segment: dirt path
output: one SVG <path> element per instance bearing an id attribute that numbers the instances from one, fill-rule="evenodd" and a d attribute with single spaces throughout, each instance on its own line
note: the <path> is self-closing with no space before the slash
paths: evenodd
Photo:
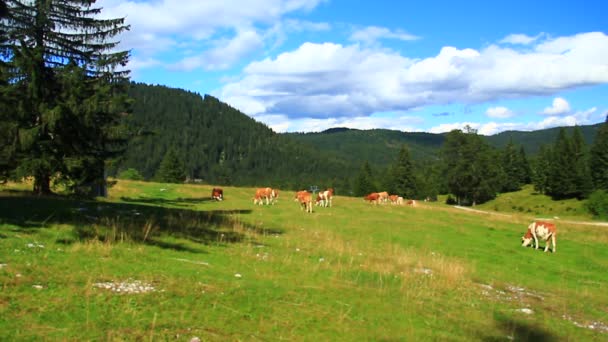
<path id="1" fill-rule="evenodd" d="M 596 222 L 582 221 L 562 220 L 558 218 L 535 218 L 539 220 L 541 219 L 548 220 L 557 220 L 560 222 L 571 224 L 585 225 L 596 226 L 608 227 L 608 222 Z M 511 217 L 512 215 L 494 212 L 490 211 L 484 211 L 471 208 L 467 207 L 458 206 L 454 206 L 454 208 L 476 213 L 502 216 L 507 217 Z"/>

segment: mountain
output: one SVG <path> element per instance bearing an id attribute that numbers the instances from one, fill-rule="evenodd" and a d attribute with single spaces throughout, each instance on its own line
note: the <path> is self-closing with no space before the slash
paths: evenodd
<path id="1" fill-rule="evenodd" d="M 260 186 L 273 186 L 288 189 L 301 189 L 316 185 L 320 187 L 334 186 L 339 189 L 347 189 L 365 161 L 369 162 L 374 169 L 382 170 L 394 162 L 402 145 L 407 145 L 414 163 L 427 166 L 429 161 L 437 160 L 446 134 L 411 132 L 382 129 L 362 130 L 339 127 L 316 133 L 275 133 L 270 128 L 211 96 L 162 86 L 132 83 L 129 93 L 133 100 L 133 112 L 125 117 L 127 125 L 136 135 L 131 141 L 123 158 L 109 170 L 111 175 L 129 168 L 135 168 L 147 179 L 152 179 L 168 149 L 174 149 L 185 166 L 187 177 L 212 184 Z M 510 140 L 523 146 L 529 156 L 533 156 L 542 144 L 554 144 L 560 128 L 553 128 L 531 132 L 509 131 L 485 137 L 489 144 L 498 148 L 504 147 Z M 580 127 L 586 142 L 591 144 L 601 124 Z M 570 135 L 573 128 L 567 128 Z"/>
<path id="2" fill-rule="evenodd" d="M 272 186 L 295 189 L 316 185 L 320 187 L 348 182 L 348 176 L 353 173 L 350 163 L 334 155 L 276 133 L 269 128 L 208 94 L 202 97 L 198 94 L 182 90 L 165 87 L 133 83 L 128 93 L 133 100 L 132 111 L 125 120 L 128 127 L 137 134 L 131 141 L 122 159 L 110 172 L 114 174 L 128 168 L 136 168 L 147 180 L 153 177 L 168 149 L 174 149 L 185 166 L 188 177 L 192 179 L 201 179 L 204 183 L 261 186 Z"/>

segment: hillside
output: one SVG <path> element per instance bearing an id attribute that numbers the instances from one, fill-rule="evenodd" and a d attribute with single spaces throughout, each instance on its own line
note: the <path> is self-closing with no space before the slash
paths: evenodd
<path id="1" fill-rule="evenodd" d="M 152 178 L 168 149 L 173 147 L 184 163 L 188 177 L 210 183 L 245 185 L 263 185 L 271 183 L 286 188 L 309 187 L 312 183 L 322 187 L 331 184 L 341 184 L 351 172 L 348 163 L 331 154 L 275 133 L 269 128 L 209 95 L 204 96 L 178 89 L 140 84 L 132 84 L 129 95 L 133 98 L 133 113 L 127 117 L 127 125 L 138 134 L 130 143 L 119 165 L 113 169 L 113 173 L 129 168 L 135 168 L 148 179 Z"/>
<path id="2" fill-rule="evenodd" d="M 128 126 L 138 134 L 130 143 L 122 160 L 110 169 L 110 176 L 128 168 L 134 168 L 141 172 L 146 179 L 152 179 L 168 148 L 174 148 L 185 165 L 187 175 L 191 179 L 200 179 L 206 183 L 242 185 L 258 185 L 273 184 L 287 189 L 306 188 L 312 185 L 322 187 L 331 185 L 339 189 L 348 189 L 364 161 L 369 161 L 375 170 L 381 170 L 393 163 L 401 146 L 407 145 L 414 162 L 419 164 L 437 158 L 446 135 L 420 132 L 406 132 L 383 129 L 362 130 L 342 128 L 332 128 L 320 133 L 291 133 L 277 134 L 268 127 L 209 95 L 202 97 L 198 94 L 179 89 L 133 83 L 130 89 L 130 95 L 133 99 L 133 112 L 126 118 Z M 511 138 L 517 144 L 523 145 L 528 155 L 533 156 L 542 144 L 553 144 L 560 128 L 553 128 L 531 132 L 509 131 L 484 138 L 493 146 L 503 148 Z M 580 127 L 586 142 L 591 144 L 600 124 Z"/>

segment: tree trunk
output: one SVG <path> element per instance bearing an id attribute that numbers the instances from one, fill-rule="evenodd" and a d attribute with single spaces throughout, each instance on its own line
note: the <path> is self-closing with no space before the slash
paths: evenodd
<path id="1" fill-rule="evenodd" d="M 38 175 L 35 177 L 34 184 L 33 192 L 38 195 L 47 195 L 52 193 L 50 189 L 50 176 L 46 174 L 42 175 Z"/>

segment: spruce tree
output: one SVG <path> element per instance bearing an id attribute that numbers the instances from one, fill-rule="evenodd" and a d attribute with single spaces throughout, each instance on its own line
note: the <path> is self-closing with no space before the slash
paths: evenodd
<path id="1" fill-rule="evenodd" d="M 185 181 L 186 177 L 184 166 L 182 162 L 178 157 L 175 149 L 169 149 L 166 153 L 156 173 L 155 180 L 166 183 L 182 183 Z"/>
<path id="2" fill-rule="evenodd" d="M 575 172 L 574 185 L 575 191 L 574 196 L 580 199 L 585 198 L 592 192 L 592 180 L 589 168 L 589 163 L 587 147 L 581 131 L 579 127 L 575 125 L 572 136 L 572 144 L 575 167 Z"/>
<path id="3" fill-rule="evenodd" d="M 600 126 L 590 150 L 590 159 L 589 163 L 591 176 L 594 188 L 600 190 L 608 190 L 608 114 L 605 123 Z"/>
<path id="4" fill-rule="evenodd" d="M 362 166 L 360 170 L 359 174 L 355 180 L 354 185 L 354 192 L 355 196 L 364 196 L 372 192 L 376 191 L 375 186 L 373 181 L 373 177 L 371 168 L 367 160 Z"/>
<path id="5" fill-rule="evenodd" d="M 532 181 L 534 186 L 534 190 L 542 194 L 546 194 L 548 187 L 548 181 L 552 168 L 552 151 L 550 146 L 545 145 L 541 145 L 537 156 L 533 164 L 532 175 Z"/>
<path id="6" fill-rule="evenodd" d="M 17 153 L 18 166 L 14 171 L 16 176 L 34 176 L 34 191 L 38 193 L 50 193 L 50 178 L 59 175 L 76 188 L 89 184 L 103 182 L 105 161 L 123 149 L 125 140 L 118 127 L 121 113 L 125 112 L 126 99 L 124 94 L 129 72 L 123 69 L 128 60 L 128 51 L 111 51 L 119 44 L 112 38 L 129 28 L 124 23 L 124 19 L 95 19 L 102 10 L 93 6 L 95 0 L 45 0 L 25 1 L 7 0 L 8 15 L 0 24 L 0 29 L 5 32 L 6 38 L 0 47 L 0 54 L 5 57 L 9 92 L 15 99 L 13 121 L 18 128 Z"/>
<path id="7" fill-rule="evenodd" d="M 551 162 L 547 182 L 547 194 L 556 199 L 570 198 L 575 197 L 577 193 L 576 182 L 576 176 L 577 172 L 575 155 L 571 140 L 567 135 L 565 129 L 561 128 L 552 151 Z"/>
<path id="8" fill-rule="evenodd" d="M 532 172 L 530 164 L 526 155 L 524 147 L 520 146 L 518 158 L 518 164 L 520 172 L 519 176 L 520 176 L 519 180 L 520 184 L 530 184 L 532 180 Z"/>
<path id="9" fill-rule="evenodd" d="M 405 145 L 401 147 L 398 158 L 395 165 L 391 169 L 391 174 L 393 189 L 390 191 L 405 198 L 413 198 L 417 191 L 416 179 L 412 162 L 408 148 Z"/>
<path id="10" fill-rule="evenodd" d="M 516 191 L 520 189 L 521 185 L 521 178 L 522 168 L 519 162 L 519 156 L 517 152 L 516 148 L 511 139 L 507 144 L 502 152 L 502 169 L 503 169 L 505 178 L 502 187 L 502 191 L 507 192 Z"/>

